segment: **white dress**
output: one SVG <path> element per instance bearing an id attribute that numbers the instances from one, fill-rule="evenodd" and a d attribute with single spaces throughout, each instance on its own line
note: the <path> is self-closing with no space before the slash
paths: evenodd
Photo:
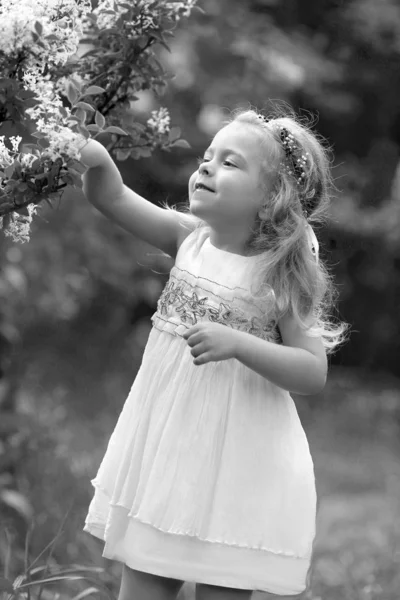
<path id="1" fill-rule="evenodd" d="M 182 580 L 242 589 L 250 589 L 291 596 L 305 590 L 315 534 L 316 496 L 313 463 L 306 437 L 290 394 L 233 359 L 196 366 L 182 333 L 197 322 L 211 320 L 279 344 L 278 331 L 271 315 L 268 299 L 258 300 L 250 292 L 253 269 L 261 256 L 244 257 L 218 249 L 211 245 L 206 228 L 193 231 L 182 244 L 152 320 L 153 324 L 140 368 L 111 437 L 96 477 L 92 481 L 94 493 L 83 530 L 105 541 L 103 557 L 120 561 L 137 570 Z"/>

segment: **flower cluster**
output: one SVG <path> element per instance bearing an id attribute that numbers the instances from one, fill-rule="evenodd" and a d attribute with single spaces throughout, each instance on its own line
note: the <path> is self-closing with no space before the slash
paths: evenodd
<path id="1" fill-rule="evenodd" d="M 25 60 L 27 65 L 48 64 L 64 64 L 70 56 L 76 52 L 83 31 L 82 18 L 91 11 L 91 0 L 82 0 L 78 3 L 74 0 L 2 0 L 0 4 L 0 50 L 6 55 L 13 55 L 25 51 Z"/>
<path id="2" fill-rule="evenodd" d="M 19 148 L 22 138 L 19 136 L 11 136 L 9 139 L 13 148 L 11 150 L 5 144 L 5 135 L 0 136 L 0 195 L 6 194 L 5 183 L 7 180 L 6 172 L 18 159 L 21 169 L 29 169 L 37 158 L 34 154 L 28 153 L 20 153 Z M 4 229 L 5 235 L 12 237 L 13 241 L 25 242 L 29 240 L 29 231 L 32 218 L 36 211 L 35 205 L 30 205 L 25 215 L 20 215 L 15 212 L 9 220 L 8 227 Z M 0 216 L 0 230 L 3 226 L 3 220 Z"/>
<path id="3" fill-rule="evenodd" d="M 170 129 L 170 116 L 167 108 L 162 107 L 157 111 L 151 111 L 151 118 L 147 122 L 148 127 L 156 133 L 160 135 L 163 135 L 168 133 Z"/>
<path id="4" fill-rule="evenodd" d="M 34 154 L 26 153 L 19 155 L 19 147 L 22 140 L 21 136 L 11 136 L 9 139 L 12 145 L 12 151 L 4 144 L 5 137 L 4 135 L 0 137 L 0 189 L 6 177 L 5 170 L 12 165 L 17 157 L 20 159 L 21 166 L 24 168 L 29 168 L 37 157 Z"/>
<path id="5" fill-rule="evenodd" d="M 23 243 L 28 242 L 30 238 L 30 228 L 32 221 L 33 217 L 36 213 L 36 206 L 32 204 L 27 207 L 27 215 L 20 215 L 15 212 L 9 220 L 7 228 L 4 228 L 4 234 L 9 237 L 11 237 L 14 242 L 18 242 Z M 3 227 L 3 220 L 4 219 L 0 218 L 0 231 Z"/>
<path id="6" fill-rule="evenodd" d="M 186 2 L 166 2 L 167 7 L 175 17 L 175 20 L 178 21 L 182 17 L 189 17 L 192 10 L 196 4 L 198 0 L 186 0 Z"/>
<path id="7" fill-rule="evenodd" d="M 98 6 L 93 12 L 98 15 L 98 25 L 101 27 L 112 27 L 121 14 L 129 13 L 134 8 L 131 20 L 124 22 L 124 26 L 135 31 L 136 35 L 142 35 L 151 30 L 159 29 L 162 18 L 166 17 L 175 22 L 178 22 L 180 18 L 189 16 L 198 0 L 173 1 L 168 2 L 157 0 L 131 0 L 130 6 L 125 2 L 121 2 L 113 0 L 100 0 Z M 117 9 L 113 15 L 112 12 L 115 4 Z"/>
<path id="8" fill-rule="evenodd" d="M 37 69 L 30 69 L 25 72 L 23 79 L 27 88 L 34 92 L 37 99 L 37 104 L 32 108 L 26 110 L 26 114 L 33 120 L 36 121 L 37 132 L 41 133 L 47 140 L 49 145 L 42 153 L 51 160 L 55 160 L 63 155 L 79 160 L 80 156 L 79 149 L 84 141 L 82 136 L 77 135 L 76 132 L 72 131 L 68 123 L 68 118 L 72 116 L 69 108 L 64 107 L 60 97 L 56 92 L 54 84 L 50 81 L 48 77 L 43 77 Z"/>

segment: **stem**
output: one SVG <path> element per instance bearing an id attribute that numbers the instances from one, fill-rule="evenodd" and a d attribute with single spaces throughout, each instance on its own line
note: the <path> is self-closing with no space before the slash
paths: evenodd
<path id="1" fill-rule="evenodd" d="M 0 204 L 0 217 L 3 217 L 13 212 L 17 212 L 19 209 L 24 208 L 32 204 L 36 204 L 37 205 L 43 201 L 47 197 L 43 194 L 41 198 L 37 197 L 41 194 L 39 194 L 17 206 L 15 205 L 14 200 L 9 199 L 9 202 Z M 57 189 L 52 191 L 53 194 L 60 191 L 69 184 L 63 183 L 57 187 Z"/>
<path id="2" fill-rule="evenodd" d="M 112 101 L 125 80 L 127 79 L 131 69 L 129 65 L 135 63 L 136 59 L 150 47 L 153 43 L 157 41 L 155 37 L 151 37 L 150 36 L 144 47 L 139 49 L 136 46 L 131 53 L 129 51 L 123 62 L 124 66 L 124 71 L 117 83 L 113 85 L 108 94 L 102 95 L 103 102 L 96 108 L 104 115 L 106 115 L 120 103 L 128 98 L 127 92 L 113 102 Z M 104 76 L 101 74 L 91 81 L 98 81 Z"/>

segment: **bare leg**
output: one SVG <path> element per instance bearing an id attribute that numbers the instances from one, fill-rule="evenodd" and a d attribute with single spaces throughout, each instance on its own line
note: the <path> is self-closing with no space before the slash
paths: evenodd
<path id="1" fill-rule="evenodd" d="M 120 590 L 118 600 L 175 600 L 184 582 L 179 580 L 159 576 L 152 574 L 134 570 L 124 565 L 123 570 Z"/>
<path id="2" fill-rule="evenodd" d="M 246 590 L 229 588 L 218 586 L 214 586 L 206 584 L 196 584 L 196 600 L 251 600 L 252 590 Z"/>

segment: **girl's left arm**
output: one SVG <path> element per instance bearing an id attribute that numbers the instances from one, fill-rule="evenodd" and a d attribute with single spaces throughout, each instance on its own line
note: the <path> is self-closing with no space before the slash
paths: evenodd
<path id="1" fill-rule="evenodd" d="M 327 358 L 321 338 L 308 336 L 301 328 L 293 317 L 286 316 L 280 320 L 279 325 L 283 345 L 268 342 L 247 333 L 235 331 L 236 339 L 234 357 L 248 367 L 278 386 L 291 392 L 302 395 L 314 394 L 320 392 L 325 386 L 327 374 Z"/>

